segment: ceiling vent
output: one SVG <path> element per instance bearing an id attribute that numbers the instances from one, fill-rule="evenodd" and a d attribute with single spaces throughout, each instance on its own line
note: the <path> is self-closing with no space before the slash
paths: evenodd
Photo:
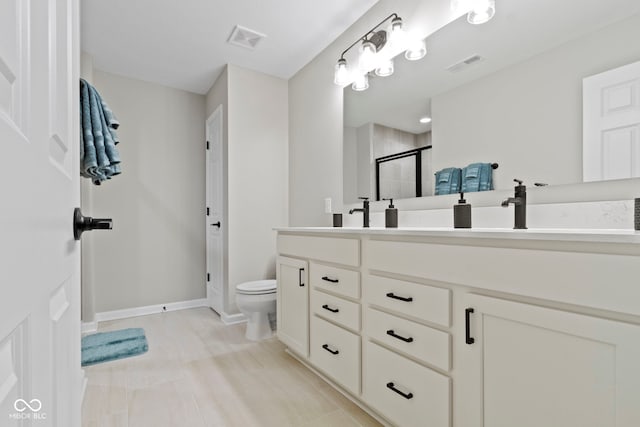
<path id="1" fill-rule="evenodd" d="M 229 43 L 249 49 L 254 50 L 261 40 L 267 36 L 257 32 L 241 26 L 240 25 L 236 25 L 231 34 L 228 40 Z"/>
<path id="2" fill-rule="evenodd" d="M 446 68 L 446 70 L 452 73 L 456 73 L 461 71 L 472 65 L 484 60 L 484 58 L 476 54 Z"/>

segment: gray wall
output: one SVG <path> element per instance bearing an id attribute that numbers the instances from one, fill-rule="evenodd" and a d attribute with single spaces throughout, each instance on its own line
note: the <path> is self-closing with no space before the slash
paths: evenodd
<path id="1" fill-rule="evenodd" d="M 273 227 L 286 226 L 288 222 L 288 90 L 287 81 L 229 64 L 207 96 L 207 116 L 221 103 L 225 109 L 223 117 L 225 129 L 223 137 L 226 149 L 225 161 L 228 192 L 226 198 L 226 215 L 228 226 L 226 230 L 226 241 L 228 248 L 228 257 L 225 263 L 227 294 L 224 310 L 228 315 L 237 312 L 235 304 L 235 286 L 241 282 L 271 278 L 275 278 L 275 234 Z"/>
<path id="2" fill-rule="evenodd" d="M 95 232 L 91 237 L 96 311 L 101 312 L 157 304 L 197 299 L 205 297 L 205 230 L 203 218 L 205 199 L 205 167 L 204 144 L 205 96 L 94 70 L 94 84 L 122 123 L 118 133 L 122 142 L 118 146 L 122 159 L 122 174 L 98 186 L 92 187 L 90 205 L 85 207 L 85 215 L 113 217 L 114 229 L 109 232 Z"/>

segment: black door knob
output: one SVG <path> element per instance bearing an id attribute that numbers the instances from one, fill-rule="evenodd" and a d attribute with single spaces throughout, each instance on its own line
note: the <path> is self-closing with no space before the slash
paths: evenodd
<path id="1" fill-rule="evenodd" d="M 86 217 L 82 215 L 80 208 L 74 208 L 73 224 L 74 236 L 75 240 L 79 240 L 83 232 L 98 229 L 113 229 L 113 223 L 112 219 L 108 218 L 98 218 Z"/>
<path id="2" fill-rule="evenodd" d="M 221 227 L 221 223 L 219 220 L 217 223 L 213 223 L 209 225 L 214 226 L 219 228 Z"/>

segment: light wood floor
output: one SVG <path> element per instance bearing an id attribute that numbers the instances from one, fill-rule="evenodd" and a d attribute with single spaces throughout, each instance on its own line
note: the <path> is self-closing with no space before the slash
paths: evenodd
<path id="1" fill-rule="evenodd" d="M 285 352 L 282 344 L 275 338 L 257 343 L 246 340 L 244 336 L 245 325 L 224 326 L 214 312 L 206 307 L 101 323 L 98 330 L 103 331 L 133 327 L 144 327 L 149 344 L 149 351 L 144 355 L 87 367 L 88 384 L 83 404 L 83 427 L 187 427 L 214 426 L 219 427 L 282 426 L 380 426 L 377 422 Z"/>

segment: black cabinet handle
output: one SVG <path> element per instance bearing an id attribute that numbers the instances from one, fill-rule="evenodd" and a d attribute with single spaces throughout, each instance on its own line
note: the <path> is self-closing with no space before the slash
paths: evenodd
<path id="1" fill-rule="evenodd" d="M 209 224 L 212 226 L 216 226 L 214 227 L 220 228 L 221 226 L 221 222 L 219 221 L 216 223 Z"/>
<path id="2" fill-rule="evenodd" d="M 465 334 L 466 344 L 470 345 L 474 343 L 475 339 L 470 335 L 470 315 L 475 312 L 473 308 L 467 308 L 465 311 Z"/>
<path id="3" fill-rule="evenodd" d="M 390 389 L 392 390 L 403 397 L 408 400 L 413 398 L 413 393 L 410 393 L 406 394 L 396 388 L 393 382 L 389 382 L 386 386 Z"/>
<path id="4" fill-rule="evenodd" d="M 408 298 L 397 296 L 393 293 L 387 293 L 386 296 L 390 298 L 406 302 L 412 302 L 414 298 L 410 297 L 406 297 Z"/>
<path id="5" fill-rule="evenodd" d="M 328 345 L 329 344 L 325 344 L 321 347 L 330 353 L 334 355 L 335 355 L 339 354 L 339 350 L 335 350 L 335 351 L 330 349 Z"/>
<path id="6" fill-rule="evenodd" d="M 304 287 L 304 284 L 302 280 L 303 272 L 304 272 L 304 268 L 299 268 L 299 285 L 300 287 Z"/>
<path id="7" fill-rule="evenodd" d="M 338 283 L 339 281 L 339 279 L 334 279 L 327 277 L 329 276 L 324 276 L 323 275 L 322 280 L 333 283 Z"/>
<path id="8" fill-rule="evenodd" d="M 322 308 L 333 313 L 338 313 L 339 311 L 339 309 L 338 308 L 334 309 L 331 308 L 326 304 L 322 306 Z"/>
<path id="9" fill-rule="evenodd" d="M 412 337 L 405 338 L 405 337 L 398 335 L 393 331 L 395 330 L 387 330 L 387 335 L 389 335 L 397 339 L 401 340 L 405 342 L 410 343 L 414 341 Z"/>

